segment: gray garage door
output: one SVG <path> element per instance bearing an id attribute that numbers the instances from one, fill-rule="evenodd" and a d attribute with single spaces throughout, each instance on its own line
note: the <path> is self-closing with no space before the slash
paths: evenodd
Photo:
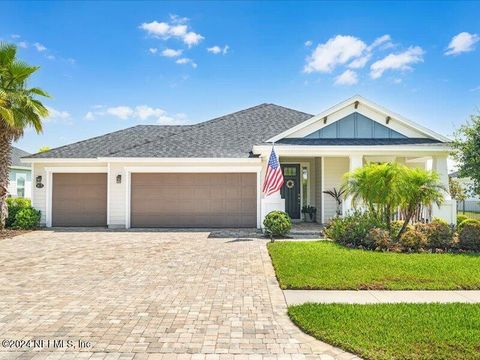
<path id="1" fill-rule="evenodd" d="M 257 200 L 256 185 L 256 174 L 238 173 L 209 173 L 205 174 L 173 173 L 164 174 L 152 173 L 133 173 L 131 177 L 131 227 L 256 227 Z"/>
<path id="2" fill-rule="evenodd" d="M 107 174 L 103 173 L 55 173 L 53 176 L 52 201 L 52 226 L 69 226 L 76 227 L 83 226 L 88 227 L 107 226 Z"/>

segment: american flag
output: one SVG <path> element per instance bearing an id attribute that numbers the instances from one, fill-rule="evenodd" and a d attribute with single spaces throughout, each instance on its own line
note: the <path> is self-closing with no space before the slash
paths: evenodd
<path id="1" fill-rule="evenodd" d="M 278 191 L 279 191 L 284 182 L 282 171 L 273 147 L 272 148 L 267 168 L 263 187 L 263 191 L 266 197 L 267 196 Z"/>

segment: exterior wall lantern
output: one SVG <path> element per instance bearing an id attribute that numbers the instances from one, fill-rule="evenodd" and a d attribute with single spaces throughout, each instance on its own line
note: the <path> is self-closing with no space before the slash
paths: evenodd
<path id="1" fill-rule="evenodd" d="M 40 188 L 39 189 L 44 187 L 44 185 L 42 183 L 42 176 L 37 176 L 36 179 L 36 188 Z"/>
<path id="2" fill-rule="evenodd" d="M 121 180 L 122 178 L 121 174 L 118 174 L 116 177 L 116 182 L 117 184 L 121 184 Z"/>

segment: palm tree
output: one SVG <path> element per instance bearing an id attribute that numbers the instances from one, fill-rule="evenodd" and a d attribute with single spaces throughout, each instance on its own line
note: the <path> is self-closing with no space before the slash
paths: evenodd
<path id="1" fill-rule="evenodd" d="M 408 224 L 415 215 L 420 212 L 423 207 L 429 207 L 435 203 L 438 207 L 443 203 L 445 193 L 448 189 L 440 183 L 438 173 L 421 169 L 409 168 L 405 168 L 407 170 L 401 180 L 401 197 L 402 199 L 400 207 L 405 216 L 403 225 L 396 237 L 398 241 L 403 233 L 406 231 Z"/>
<path id="2" fill-rule="evenodd" d="M 336 215 L 340 217 L 342 210 L 341 211 L 342 200 L 343 202 L 342 197 L 345 192 L 345 189 L 341 189 L 337 190 L 336 188 L 331 189 L 333 190 L 329 190 L 323 191 L 323 193 L 329 195 L 335 199 L 337 205 L 336 208 Z"/>
<path id="3" fill-rule="evenodd" d="M 37 99 L 38 96 L 49 97 L 47 93 L 39 88 L 27 88 L 27 81 L 32 74 L 40 68 L 38 67 L 29 65 L 21 61 L 16 58 L 16 46 L 9 44 L 0 43 L 0 48 L 0 229 L 4 228 L 5 224 L 5 220 L 8 212 L 5 199 L 7 195 L 8 174 L 11 163 L 10 155 L 12 142 L 19 139 L 23 134 L 25 128 L 32 126 L 38 133 L 42 132 L 42 119 L 48 116 L 48 111 L 44 105 Z"/>
<path id="4" fill-rule="evenodd" d="M 343 189 L 345 189 L 345 196 L 352 196 L 352 203 L 355 207 L 360 201 L 374 215 L 381 221 L 385 223 L 388 229 L 390 229 L 391 218 L 393 214 L 397 209 L 401 202 L 401 196 L 400 181 L 405 171 L 404 167 L 394 163 L 387 163 L 379 164 L 371 163 L 346 174 Z"/>

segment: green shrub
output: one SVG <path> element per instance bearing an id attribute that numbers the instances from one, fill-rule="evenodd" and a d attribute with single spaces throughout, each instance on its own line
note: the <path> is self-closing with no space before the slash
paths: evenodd
<path id="1" fill-rule="evenodd" d="M 367 248 L 374 248 L 370 242 L 366 240 L 366 238 L 370 230 L 374 228 L 384 228 L 385 226 L 373 215 L 367 212 L 356 211 L 343 217 L 332 218 L 325 228 L 325 233 L 327 237 L 334 241 L 344 245 L 357 247 L 361 246 Z"/>
<path id="2" fill-rule="evenodd" d="M 463 221 L 468 219 L 469 218 L 465 215 L 457 215 L 457 225 L 458 225 L 463 222 Z"/>
<path id="3" fill-rule="evenodd" d="M 464 221 L 461 229 L 459 232 L 459 247 L 464 250 L 480 252 L 480 222 L 466 222 Z"/>
<path id="4" fill-rule="evenodd" d="M 445 250 L 452 247 L 453 243 L 454 233 L 452 229 L 448 223 L 442 220 L 435 219 L 432 223 L 425 224 L 419 223 L 415 225 L 415 229 L 420 232 L 425 236 L 427 242 L 426 246 L 430 249 L 443 249 Z"/>
<path id="5" fill-rule="evenodd" d="M 427 239 L 424 233 L 414 228 L 410 228 L 405 231 L 400 238 L 400 245 L 403 251 L 410 252 L 415 252 L 421 250 L 425 248 L 427 244 Z"/>
<path id="6" fill-rule="evenodd" d="M 272 241 L 274 236 L 283 236 L 287 234 L 291 229 L 292 224 L 289 216 L 287 213 L 280 211 L 273 211 L 268 213 L 265 218 L 263 222 L 264 227 L 267 234 L 271 237 Z"/>
<path id="7" fill-rule="evenodd" d="M 475 219 L 467 218 L 467 219 L 458 224 L 457 229 L 458 232 L 461 232 L 462 228 L 467 224 L 476 223 L 476 224 L 480 224 L 480 221 Z"/>
<path id="8" fill-rule="evenodd" d="M 40 223 L 41 213 L 40 211 L 30 207 L 19 210 L 15 217 L 15 221 L 12 225 L 13 228 L 22 229 L 33 229 L 38 227 Z"/>
<path id="9" fill-rule="evenodd" d="M 11 197 L 6 200 L 8 208 L 8 216 L 6 220 L 6 227 L 12 227 L 15 221 L 16 216 L 19 211 L 23 209 L 29 208 L 31 207 L 31 203 L 30 199 L 20 198 L 13 198 Z"/>
<path id="10" fill-rule="evenodd" d="M 370 244 L 369 247 L 379 250 L 388 250 L 392 248 L 393 244 L 391 239 L 390 234 L 387 230 L 380 228 L 371 228 L 366 237 L 366 243 Z"/>

